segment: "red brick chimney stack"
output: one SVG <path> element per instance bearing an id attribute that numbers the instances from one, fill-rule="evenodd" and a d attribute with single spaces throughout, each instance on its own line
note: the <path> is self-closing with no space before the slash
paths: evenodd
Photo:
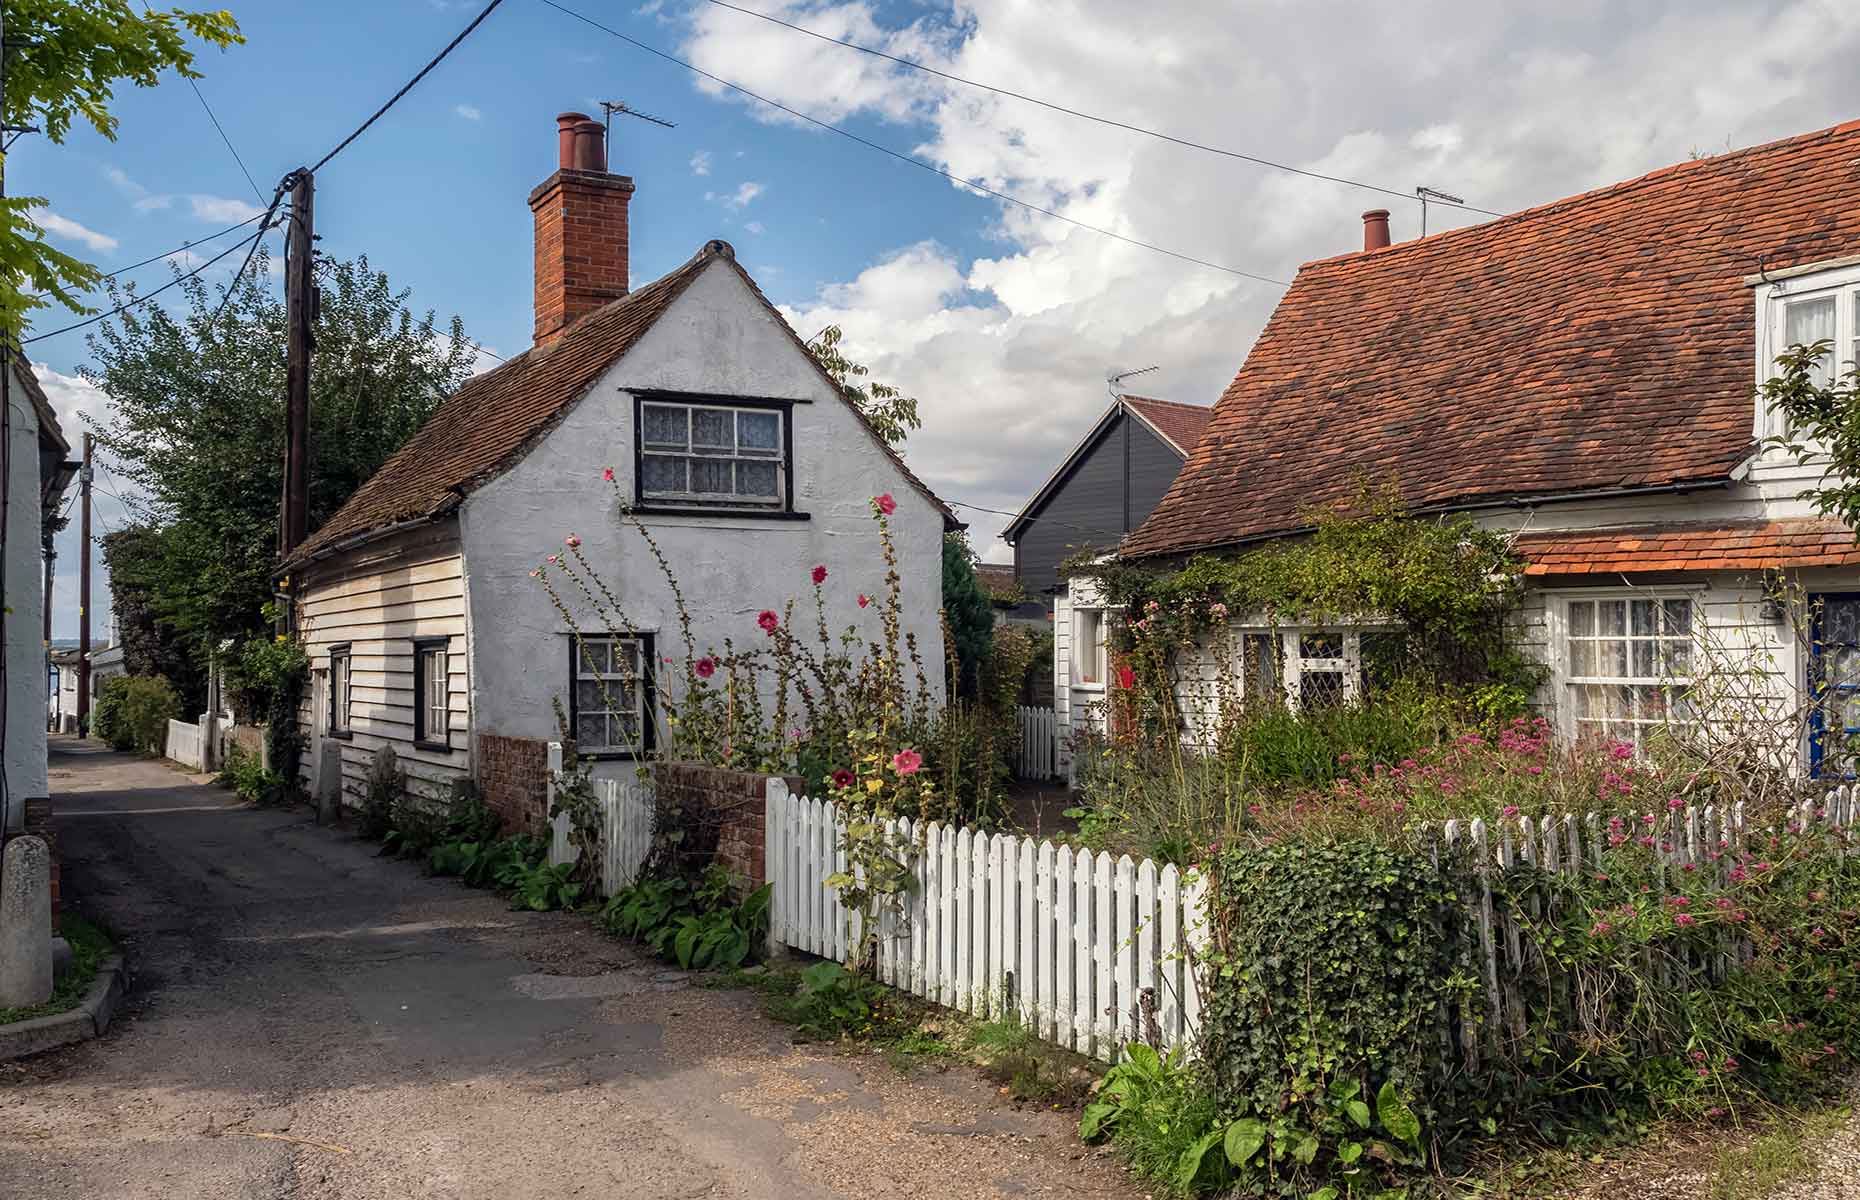
<path id="1" fill-rule="evenodd" d="M 1362 215 L 1364 226 L 1364 241 L 1363 248 L 1365 252 L 1372 251 L 1388 247 L 1391 243 L 1389 222 L 1390 212 L 1385 209 L 1365 211 Z"/>
<path id="2" fill-rule="evenodd" d="M 550 343 L 575 320 L 628 292 L 629 202 L 635 186 L 631 178 L 608 173 L 604 126 L 583 113 L 569 112 L 557 116 L 559 169 L 530 193 L 529 201 L 535 221 L 534 268 L 535 342 L 540 346 Z"/>

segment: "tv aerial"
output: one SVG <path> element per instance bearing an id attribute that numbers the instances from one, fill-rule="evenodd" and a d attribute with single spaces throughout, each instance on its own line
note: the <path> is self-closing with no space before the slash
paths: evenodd
<path id="1" fill-rule="evenodd" d="M 1427 225 L 1427 205 L 1430 198 L 1439 201 L 1456 205 L 1465 206 L 1464 198 L 1425 186 L 1416 186 L 1415 193 L 1421 204 L 1421 225 L 1420 236 L 1425 238 Z"/>
<path id="2" fill-rule="evenodd" d="M 616 113 L 633 117 L 668 128 L 676 128 L 675 123 L 636 109 L 624 102 L 603 100 L 600 105 L 605 115 L 608 134 L 611 133 L 612 118 Z"/>
<path id="3" fill-rule="evenodd" d="M 1121 372 L 1116 372 L 1106 375 L 1107 386 L 1113 399 L 1120 397 L 1119 387 L 1125 379 L 1160 370 L 1160 363 L 1142 368 Z"/>

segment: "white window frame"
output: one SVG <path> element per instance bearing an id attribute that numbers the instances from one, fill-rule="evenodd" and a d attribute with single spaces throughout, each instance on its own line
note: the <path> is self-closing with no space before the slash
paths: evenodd
<path id="1" fill-rule="evenodd" d="M 352 650 L 349 644 L 330 648 L 329 657 L 329 698 L 330 708 L 328 730 L 330 734 L 343 737 L 350 736 L 353 731 L 351 709 L 353 685 L 353 663 Z"/>
<path id="2" fill-rule="evenodd" d="M 1576 716 L 1575 687 L 1584 686 L 1668 687 L 1690 681 L 1691 676 L 1652 675 L 1644 676 L 1633 674 L 1632 643 L 1649 639 L 1632 633 L 1632 608 L 1626 610 L 1623 639 L 1628 643 L 1629 674 L 1621 676 L 1593 674 L 1576 676 L 1571 663 L 1571 603 L 1649 600 L 1657 604 L 1682 599 L 1690 603 L 1690 662 L 1696 666 L 1705 620 L 1704 587 L 1685 587 L 1584 589 L 1556 592 L 1546 594 L 1557 728 L 1565 743 L 1575 743 L 1589 722 Z M 1612 730 L 1608 735 L 1639 746 L 1644 729 L 1655 727 L 1657 722 L 1630 719 L 1627 724 L 1632 737 L 1624 737 Z M 1597 642 L 1617 640 L 1598 633 L 1591 635 Z M 1652 641 L 1674 640 L 1655 635 Z"/>
<path id="3" fill-rule="evenodd" d="M 414 671 L 419 682 L 418 693 L 422 704 L 416 710 L 415 743 L 450 749 L 449 647 L 448 641 L 421 639 L 414 642 Z M 436 676 L 429 672 L 429 662 L 438 668 Z"/>
<path id="4" fill-rule="evenodd" d="M 1071 687 L 1083 691 L 1104 691 L 1107 685 L 1109 665 L 1109 630 L 1111 613 L 1116 610 L 1094 607 L 1073 607 L 1070 656 Z M 1095 669 L 1096 678 L 1089 677 L 1082 668 L 1088 660 Z"/>
<path id="5" fill-rule="evenodd" d="M 692 402 L 642 398 L 639 407 L 639 473 L 638 495 L 643 502 L 652 503 L 761 511 L 785 509 L 787 502 L 788 444 L 787 413 L 780 408 L 707 402 Z M 737 463 L 772 464 L 775 469 L 772 495 L 743 496 L 734 493 L 655 490 L 646 485 L 646 464 L 649 459 L 676 459 L 686 464 L 686 481 L 689 486 L 691 464 L 700 461 L 732 463 L 731 479 L 734 487 Z M 646 441 L 646 413 L 652 409 L 681 410 L 685 413 L 686 439 L 682 449 L 655 448 Z M 696 414 L 700 412 L 729 413 L 733 445 L 730 450 L 700 453 L 691 436 Z M 740 419 L 743 414 L 773 417 L 776 423 L 775 447 L 771 451 L 746 450 L 741 446 Z"/>
<path id="6" fill-rule="evenodd" d="M 1831 297 L 1835 302 L 1834 356 L 1833 373 L 1838 379 L 1860 362 L 1860 261 L 1818 269 L 1813 267 L 1767 282 L 1758 282 L 1755 287 L 1756 349 L 1756 379 L 1760 384 L 1777 376 L 1776 358 L 1792 345 L 1787 336 L 1787 314 L 1790 306 Z M 1759 441 L 1779 436 L 1785 431 L 1777 417 L 1758 396 L 1753 433 Z"/>
<path id="7" fill-rule="evenodd" d="M 647 700 L 652 650 L 650 636 L 642 634 L 605 634 L 585 637 L 577 635 L 570 637 L 571 671 L 569 680 L 574 714 L 572 729 L 576 736 L 576 755 L 626 758 L 642 756 L 650 745 L 650 712 Z M 630 686 L 636 735 L 632 743 L 617 743 L 610 740 L 598 746 L 585 744 L 581 739 L 581 720 L 595 713 L 606 715 L 610 732 L 614 718 L 625 714 L 628 709 L 612 707 L 589 709 L 580 702 L 580 686 L 585 681 L 608 681 L 605 699 L 612 703 L 616 684 L 622 691 Z M 588 646 L 609 645 L 630 647 L 633 655 L 632 672 L 590 670 L 583 650 Z"/>

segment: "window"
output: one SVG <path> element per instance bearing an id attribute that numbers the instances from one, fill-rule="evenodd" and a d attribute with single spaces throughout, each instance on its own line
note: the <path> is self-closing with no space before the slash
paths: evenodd
<path id="1" fill-rule="evenodd" d="M 1107 631 L 1106 612 L 1095 609 L 1075 609 L 1072 654 L 1072 674 L 1074 684 L 1083 686 L 1102 687 L 1107 681 Z"/>
<path id="2" fill-rule="evenodd" d="M 788 412 L 784 406 L 766 407 L 642 400 L 638 408 L 640 429 L 637 482 L 638 500 L 682 505 L 782 510 L 790 506 Z"/>
<path id="3" fill-rule="evenodd" d="M 1810 762 L 1813 775 L 1851 778 L 1860 773 L 1860 595 L 1815 595 L 1811 603 L 1812 625 L 1810 656 L 1810 679 L 1815 704 L 1810 716 Z"/>
<path id="4" fill-rule="evenodd" d="M 351 729 L 350 705 L 351 691 L 351 661 L 349 645 L 331 647 L 329 666 L 329 732 L 335 735 L 347 736 Z"/>
<path id="5" fill-rule="evenodd" d="M 652 729 L 647 695 L 650 683 L 644 671 L 652 660 L 651 636 L 641 635 L 590 637 L 571 636 L 571 717 L 578 755 L 638 756 L 651 746 Z"/>
<path id="6" fill-rule="evenodd" d="M 1853 369 L 1860 361 L 1860 266 L 1829 270 L 1813 270 L 1759 285 L 1757 292 L 1759 380 L 1775 374 L 1777 357 L 1793 346 L 1825 341 L 1831 344 L 1814 371 L 1816 382 L 1825 385 Z M 1759 411 L 1757 429 L 1760 437 L 1774 437 L 1786 432 L 1772 412 Z"/>
<path id="7" fill-rule="evenodd" d="M 449 657 L 447 640 L 434 640 L 418 640 L 414 642 L 414 714 L 416 743 L 449 749 Z"/>
<path id="8" fill-rule="evenodd" d="M 1693 637 L 1693 601 L 1685 598 L 1634 597 L 1568 600 L 1565 609 L 1565 657 L 1566 685 L 1576 737 L 1610 737 L 1639 746 L 1647 732 L 1669 722 L 1690 721 L 1682 687 L 1689 678 Z"/>

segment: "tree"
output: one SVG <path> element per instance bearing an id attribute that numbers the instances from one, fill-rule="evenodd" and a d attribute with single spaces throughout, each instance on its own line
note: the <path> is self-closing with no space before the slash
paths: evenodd
<path id="1" fill-rule="evenodd" d="M 219 300 L 198 277 L 180 284 L 187 311 L 178 317 L 156 306 L 131 310 L 101 325 L 89 344 L 98 364 L 83 373 L 109 395 L 113 407 L 98 440 L 121 474 L 146 493 L 144 520 L 159 529 L 161 552 L 133 568 L 157 616 L 197 653 L 258 628 L 275 562 L 284 433 L 285 319 L 283 303 L 267 288 L 268 261 L 262 252 L 215 320 Z M 322 300 L 314 332 L 317 346 L 311 399 L 310 526 L 315 529 L 425 421 L 442 398 L 469 377 L 476 355 L 457 317 L 440 333 L 431 311 L 418 318 L 406 307 L 409 291 L 397 290 L 363 258 L 317 264 Z M 113 302 L 132 297 L 134 289 L 111 290 Z"/>
<path id="2" fill-rule="evenodd" d="M 1766 441 L 1766 445 L 1799 457 L 1826 455 L 1829 466 L 1818 486 L 1805 490 L 1802 497 L 1812 500 L 1822 514 L 1836 516 L 1852 528 L 1860 529 L 1860 365 L 1839 376 L 1828 368 L 1835 358 L 1831 341 L 1792 346 L 1777 359 L 1778 373 L 1757 388 L 1760 400 L 1781 418 L 1785 432 Z"/>
<path id="3" fill-rule="evenodd" d="M 5 0 L 4 33 L 7 48 L 4 98 L 0 105 L 6 126 L 32 126 L 55 143 L 62 143 L 75 119 L 81 119 L 106 138 L 114 140 L 117 124 L 109 109 L 118 80 L 140 87 L 155 87 L 163 70 L 172 69 L 185 78 L 199 78 L 187 36 L 221 48 L 244 41 L 230 12 L 139 11 L 124 0 Z M 0 335 L 16 340 L 30 311 L 45 306 L 47 296 L 75 312 L 89 312 L 75 297 L 97 286 L 101 277 L 95 268 L 46 244 L 31 211 L 48 203 L 42 196 L 0 198 Z M 0 185 L 4 184 L 5 154 L 0 150 Z"/>
<path id="4" fill-rule="evenodd" d="M 954 693 L 967 697 L 977 697 L 981 666 L 990 654 L 994 616 L 991 600 L 980 584 L 973 569 L 975 557 L 963 532 L 946 533 L 942 555 L 942 590 L 945 618 L 958 661 L 958 679 L 951 681 Z"/>
<path id="5" fill-rule="evenodd" d="M 829 324 L 807 346 L 850 400 L 886 442 L 894 447 L 901 446 L 911 431 L 921 427 L 917 400 L 902 393 L 898 388 L 873 380 L 859 383 L 869 375 L 866 367 L 845 357 L 838 348 L 843 334 L 839 326 Z"/>
<path id="6" fill-rule="evenodd" d="M 148 581 L 159 577 L 159 566 L 165 553 L 163 531 L 147 525 L 132 525 L 100 538 L 103 560 L 110 576 L 112 610 L 123 655 L 125 673 L 134 676 L 162 676 L 178 691 L 184 712 L 198 712 L 205 704 L 205 664 L 201 657 L 192 653 L 174 629 L 158 620 Z"/>

